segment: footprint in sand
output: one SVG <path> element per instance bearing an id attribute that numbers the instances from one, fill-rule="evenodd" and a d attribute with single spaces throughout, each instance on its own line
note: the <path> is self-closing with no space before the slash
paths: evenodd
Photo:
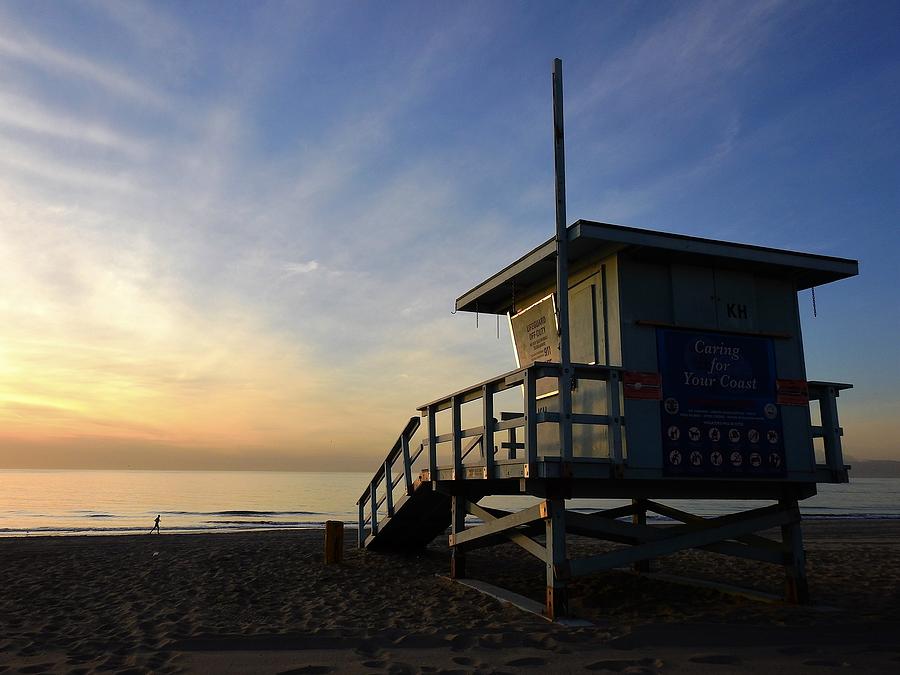
<path id="1" fill-rule="evenodd" d="M 513 667 L 522 667 L 543 666 L 547 665 L 547 660 L 539 657 L 524 657 L 507 662 L 505 665 Z"/>
<path id="2" fill-rule="evenodd" d="M 785 655 L 794 655 L 811 654 L 816 651 L 816 647 L 801 645 L 794 646 L 789 646 L 778 649 L 778 652 Z"/>
<path id="3" fill-rule="evenodd" d="M 649 669 L 641 672 L 650 672 L 649 667 L 660 668 L 664 667 L 664 662 L 658 659 L 645 658 L 634 660 L 604 660 L 595 662 L 586 666 L 585 669 L 593 671 L 601 671 L 622 672 L 631 669 Z"/>
<path id="4" fill-rule="evenodd" d="M 52 670 L 56 664 L 54 663 L 43 663 L 41 664 L 36 664 L 20 668 L 18 672 L 24 674 L 39 673 L 43 673 L 48 672 Z"/>
<path id="5" fill-rule="evenodd" d="M 733 655 L 723 654 L 712 654 L 708 655 L 700 655 L 692 657 L 689 660 L 694 663 L 725 665 L 736 665 L 741 663 L 743 661 L 738 657 Z"/>
<path id="6" fill-rule="evenodd" d="M 323 674 L 332 672 L 333 668 L 328 666 L 312 665 L 301 666 L 301 667 L 280 672 L 278 675 L 304 675 Z"/>
<path id="7" fill-rule="evenodd" d="M 826 659 L 811 659 L 803 662 L 803 665 L 819 667 L 835 667 L 833 668 L 849 666 L 849 663 Z"/>
<path id="8" fill-rule="evenodd" d="M 450 649 L 453 651 L 459 651 L 466 650 L 474 646 L 476 642 L 476 638 L 470 635 L 456 635 L 451 641 Z"/>

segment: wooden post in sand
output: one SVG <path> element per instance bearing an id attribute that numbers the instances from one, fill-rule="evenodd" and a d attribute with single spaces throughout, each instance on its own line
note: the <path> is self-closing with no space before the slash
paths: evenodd
<path id="1" fill-rule="evenodd" d="M 632 524 L 642 527 L 647 525 L 647 504 L 645 499 L 637 498 L 632 498 L 632 506 L 634 510 L 632 517 Z M 650 560 L 641 560 L 633 563 L 633 570 L 638 573 L 647 573 L 651 572 L 651 564 Z"/>
<path id="2" fill-rule="evenodd" d="M 805 567 L 805 552 L 803 547 L 800 512 L 797 500 L 783 498 L 778 501 L 781 508 L 794 514 L 795 520 L 781 527 L 785 574 L 785 601 L 796 604 L 809 604 L 809 593 Z"/>
<path id="3" fill-rule="evenodd" d="M 544 519 L 546 534 L 545 560 L 546 568 L 546 600 L 544 613 L 546 617 L 554 621 L 568 615 L 568 591 L 566 581 L 564 577 L 568 577 L 567 562 L 565 519 L 565 499 L 549 499 L 544 502 L 541 515 Z"/>
<path id="4" fill-rule="evenodd" d="M 325 526 L 325 546 L 324 559 L 326 564 L 333 564 L 342 562 L 343 554 L 343 522 L 339 521 L 326 521 Z"/>
<path id="5" fill-rule="evenodd" d="M 465 520 L 467 512 L 466 508 L 467 502 L 466 497 L 453 495 L 451 499 L 451 534 L 450 541 L 451 547 L 450 551 L 451 555 L 450 564 L 450 578 L 455 579 L 466 578 L 466 562 L 465 553 L 456 545 L 455 536 L 465 530 Z"/>

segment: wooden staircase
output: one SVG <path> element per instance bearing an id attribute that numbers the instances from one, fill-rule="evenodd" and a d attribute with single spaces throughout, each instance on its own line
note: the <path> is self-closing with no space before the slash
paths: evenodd
<path id="1" fill-rule="evenodd" d="M 359 516 L 358 547 L 373 550 L 404 550 L 424 547 L 447 530 L 451 523 L 451 498 L 447 495 L 434 490 L 427 469 L 420 470 L 414 479 L 412 467 L 423 451 L 423 443 L 411 454 L 409 446 L 410 440 L 420 426 L 420 418 L 412 417 L 408 423 L 358 501 Z"/>
<path id="2" fill-rule="evenodd" d="M 411 494 L 402 496 L 394 503 L 394 514 L 379 520 L 374 534 L 368 534 L 363 545 L 370 550 L 399 550 L 424 547 L 449 528 L 451 521 L 451 498 L 447 495 L 434 491 L 430 480 L 423 480 L 421 476 L 414 481 Z"/>

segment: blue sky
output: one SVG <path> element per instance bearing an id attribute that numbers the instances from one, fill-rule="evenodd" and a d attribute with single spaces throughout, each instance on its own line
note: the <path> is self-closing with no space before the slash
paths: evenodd
<path id="1" fill-rule="evenodd" d="M 900 307 L 896 258 L 900 247 L 900 6 L 896 2 L 618 3 L 111 2 L 0 3 L 0 422 L 0 464 L 111 466 L 153 465 L 340 468 L 357 461 L 377 462 L 416 405 L 515 366 L 506 334 L 497 339 L 493 322 L 449 313 L 456 296 L 551 235 L 554 223 L 550 91 L 551 59 L 565 62 L 568 216 L 860 259 L 861 276 L 817 290 L 819 316 L 813 319 L 808 293 L 801 296 L 809 377 L 852 382 L 858 387 L 840 398 L 846 450 L 851 456 L 897 457 Z"/>

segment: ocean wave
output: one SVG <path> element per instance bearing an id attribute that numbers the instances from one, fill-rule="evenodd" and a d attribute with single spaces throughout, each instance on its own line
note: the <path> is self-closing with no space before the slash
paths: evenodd
<path id="1" fill-rule="evenodd" d="M 179 516 L 183 515 L 188 516 L 206 516 L 210 517 L 217 516 L 246 517 L 268 517 L 291 516 L 318 515 L 330 515 L 326 513 L 314 511 L 267 511 L 245 510 L 225 510 L 223 511 L 158 511 L 157 513 L 164 515 Z M 154 512 L 145 512 L 149 514 Z"/>
<path id="2" fill-rule="evenodd" d="M 195 525 L 188 525 L 162 529 L 163 534 L 209 533 L 227 531 L 235 531 L 311 529 L 323 529 L 326 521 L 312 522 L 293 521 L 288 523 L 276 521 L 258 521 L 252 522 L 238 521 L 230 523 L 225 522 Z M 9 535 L 15 536 L 68 535 L 141 535 L 148 534 L 148 528 L 128 526 L 116 527 L 52 527 L 48 526 L 35 528 L 6 528 L 0 527 L 0 536 Z M 345 521 L 345 525 L 350 529 L 355 529 L 356 522 Z"/>
<path id="3" fill-rule="evenodd" d="M 307 521 L 281 521 L 263 520 L 243 521 L 221 520 L 210 520 L 205 522 L 212 525 L 242 525 L 246 526 L 255 525 L 291 526 L 303 526 L 311 524 Z M 324 520 L 322 524 L 324 527 Z"/>
<path id="4" fill-rule="evenodd" d="M 814 514 L 806 513 L 802 516 L 804 520 L 896 520 L 900 519 L 900 513 L 895 514 L 875 513 L 845 513 L 823 514 Z"/>

